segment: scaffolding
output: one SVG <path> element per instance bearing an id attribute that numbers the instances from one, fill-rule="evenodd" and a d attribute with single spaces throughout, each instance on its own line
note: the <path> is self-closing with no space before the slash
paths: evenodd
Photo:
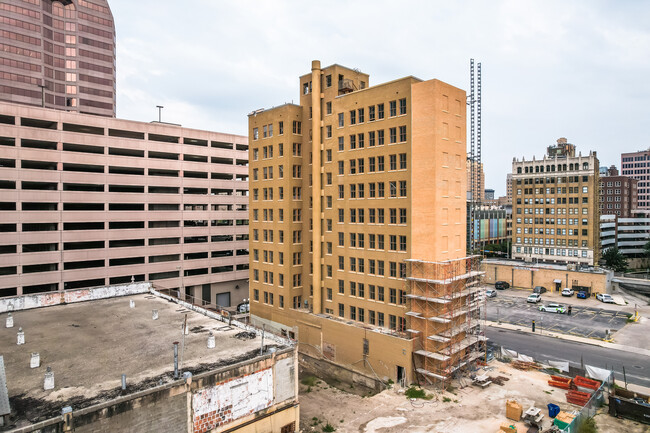
<path id="1" fill-rule="evenodd" d="M 417 378 L 431 385 L 439 385 L 445 389 L 453 378 L 461 376 L 472 369 L 476 361 L 485 356 L 485 345 L 484 324 L 481 318 L 481 310 L 485 311 L 485 300 L 480 285 L 482 273 L 479 269 L 481 256 L 469 256 L 459 259 L 441 262 L 433 262 L 411 259 L 407 261 L 407 331 L 413 335 L 415 342 L 413 363 Z"/>

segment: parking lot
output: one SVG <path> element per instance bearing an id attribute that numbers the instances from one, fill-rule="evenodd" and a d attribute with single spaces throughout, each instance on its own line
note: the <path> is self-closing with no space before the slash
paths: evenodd
<path id="1" fill-rule="evenodd" d="M 620 311 L 583 306 L 577 306 L 572 302 L 572 315 L 538 311 L 538 307 L 552 302 L 568 306 L 556 297 L 549 299 L 542 295 L 542 301 L 537 304 L 527 303 L 525 297 L 509 295 L 500 290 L 495 298 L 487 298 L 487 320 L 501 322 L 530 327 L 534 319 L 536 323 L 536 329 L 540 331 L 551 331 L 584 337 L 601 339 L 606 338 L 606 330 L 610 330 L 610 334 L 624 327 L 627 322 L 628 314 Z"/>

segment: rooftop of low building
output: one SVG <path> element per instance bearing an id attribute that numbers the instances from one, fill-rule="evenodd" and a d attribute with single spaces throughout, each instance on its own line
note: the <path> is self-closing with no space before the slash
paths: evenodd
<path id="1" fill-rule="evenodd" d="M 70 406 L 75 410 L 174 381 L 174 363 L 173 343 L 178 342 L 179 371 L 197 374 L 253 359 L 261 354 L 262 334 L 237 322 L 220 321 L 210 317 L 204 310 L 150 293 L 17 311 L 13 312 L 14 328 L 5 328 L 6 313 L 0 314 L 0 355 L 4 355 L 7 383 L 12 411 L 25 422 L 32 423 L 59 415 L 63 407 Z M 278 338 L 269 339 L 264 340 L 265 349 L 288 347 L 288 342 Z M 48 366 L 54 374 L 54 390 L 44 391 L 44 377 Z M 30 368 L 31 353 L 40 354 L 40 368 Z M 17 334 L 21 327 L 24 333 L 25 345 L 17 345 Z M 215 348 L 208 350 L 207 343 L 210 332 L 215 336 Z M 122 374 L 126 375 L 127 389 L 123 392 L 121 388 Z M 183 326 L 187 319 L 188 334 L 183 336 Z M 158 311 L 158 320 L 153 320 L 153 309 Z M 130 301 L 135 301 L 135 307 L 131 308 Z"/>

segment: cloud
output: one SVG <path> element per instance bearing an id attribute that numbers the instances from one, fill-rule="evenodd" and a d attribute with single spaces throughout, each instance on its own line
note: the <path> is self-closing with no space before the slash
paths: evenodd
<path id="1" fill-rule="evenodd" d="M 247 112 L 299 99 L 298 77 L 309 72 L 311 59 L 320 59 L 324 65 L 339 63 L 369 73 L 371 85 L 410 75 L 425 79 L 437 78 L 467 90 L 469 58 L 473 57 L 483 65 L 483 157 L 486 169 L 486 186 L 505 194 L 505 175 L 511 168 L 512 156 L 541 157 L 548 146 L 564 135 L 584 153 L 597 149 L 602 165 L 620 164 L 620 153 L 648 146 L 645 125 L 650 113 L 648 108 L 650 61 L 650 3 L 632 0 L 615 2 L 601 0 L 563 1 L 500 0 L 487 2 L 478 0 L 445 1 L 405 0 L 401 1 L 375 0 L 312 2 L 294 0 L 254 1 L 187 0 L 181 3 L 168 0 L 109 0 L 117 25 L 118 117 L 147 121 L 157 118 L 156 105 L 165 105 L 164 119 L 189 127 L 241 134 L 247 134 Z"/>

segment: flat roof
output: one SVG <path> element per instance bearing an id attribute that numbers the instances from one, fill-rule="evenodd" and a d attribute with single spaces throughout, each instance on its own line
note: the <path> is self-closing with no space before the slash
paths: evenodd
<path id="1" fill-rule="evenodd" d="M 13 328 L 5 328 L 5 314 L 0 315 L 0 353 L 4 358 L 11 408 L 18 413 L 18 418 L 32 423 L 59 415 L 62 408 L 69 405 L 75 410 L 121 396 L 121 375 L 127 375 L 127 395 L 173 381 L 173 342 L 183 342 L 182 326 L 186 315 L 189 331 L 184 340 L 184 348 L 179 344 L 179 369 L 196 374 L 255 358 L 260 355 L 261 336 L 214 319 L 152 294 L 130 296 L 19 311 L 13 313 L 15 324 Z M 48 366 L 52 368 L 56 387 L 48 392 L 43 389 L 45 371 Z M 41 364 L 39 368 L 30 369 L 30 359 L 33 352 L 40 353 Z M 213 349 L 206 348 L 210 330 L 214 334 L 217 346 Z M 25 345 L 16 345 L 19 326 L 24 330 Z M 265 346 L 289 347 L 267 338 Z M 152 320 L 153 309 L 158 310 L 159 320 Z M 135 308 L 130 308 L 130 300 L 135 301 Z"/>

